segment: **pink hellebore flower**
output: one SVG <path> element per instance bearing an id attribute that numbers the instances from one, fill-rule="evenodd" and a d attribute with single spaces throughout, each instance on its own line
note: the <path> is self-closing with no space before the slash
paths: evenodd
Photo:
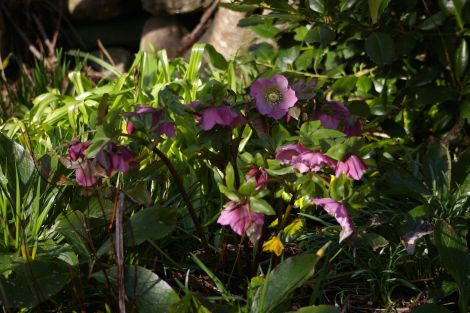
<path id="1" fill-rule="evenodd" d="M 246 180 L 248 180 L 253 177 L 255 178 L 255 183 L 256 187 L 255 188 L 256 190 L 267 189 L 268 174 L 267 173 L 263 168 L 259 167 L 251 167 L 245 176 Z"/>
<path id="2" fill-rule="evenodd" d="M 124 114 L 130 118 L 143 119 L 148 115 L 151 119 L 151 130 L 159 133 L 160 134 L 164 134 L 169 137 L 175 137 L 176 135 L 175 126 L 173 122 L 167 122 L 161 121 L 163 113 L 163 109 L 158 109 L 148 106 L 138 106 L 136 112 L 128 112 Z M 126 125 L 127 133 L 131 135 L 135 132 L 136 129 L 134 124 L 129 119 Z"/>
<path id="3" fill-rule="evenodd" d="M 226 126 L 232 128 L 237 126 L 243 123 L 244 121 L 243 117 L 238 112 L 234 111 L 230 108 L 225 106 L 221 106 L 217 107 L 211 107 L 204 109 L 201 113 L 201 117 L 199 121 L 201 128 L 205 131 L 212 129 L 216 125 Z"/>
<path id="4" fill-rule="evenodd" d="M 354 231 L 355 226 L 351 221 L 349 217 L 345 206 L 331 198 L 320 198 L 318 199 L 313 199 L 313 203 L 317 205 L 322 206 L 325 211 L 329 214 L 335 218 L 340 225 L 342 229 L 340 235 L 339 241 L 340 243 L 345 239 L 349 237 Z"/>
<path id="5" fill-rule="evenodd" d="M 351 155 L 343 161 L 338 161 L 335 174 L 337 178 L 343 173 L 354 180 L 360 180 L 367 168 L 367 166 L 361 158 L 355 155 Z"/>
<path id="6" fill-rule="evenodd" d="M 251 86 L 250 95 L 255 98 L 256 109 L 261 113 L 259 114 L 271 117 L 275 119 L 279 119 L 285 116 L 290 108 L 294 106 L 298 100 L 294 91 L 288 84 L 288 80 L 283 75 L 276 75 L 270 78 L 258 78 Z"/>
<path id="7" fill-rule="evenodd" d="M 229 225 L 235 233 L 241 236 L 245 233 L 253 244 L 257 242 L 260 238 L 264 222 L 264 215 L 261 213 L 251 212 L 248 202 L 242 202 L 230 201 L 226 203 L 225 208 L 221 213 L 221 214 L 216 222 L 222 225 Z"/>
<path id="8" fill-rule="evenodd" d="M 317 172 L 324 166 L 334 169 L 335 165 L 334 160 L 320 152 L 310 150 L 300 145 L 296 144 L 291 144 L 281 147 L 276 153 L 276 159 L 280 160 L 282 164 L 286 164 L 293 165 L 294 168 L 301 173 L 310 172 Z"/>
<path id="9" fill-rule="evenodd" d="M 125 173 L 129 170 L 130 163 L 134 162 L 134 156 L 132 152 L 128 148 L 124 146 L 119 146 L 113 143 L 109 143 L 109 144 L 101 149 L 96 156 L 96 160 L 100 166 L 104 169 L 108 177 L 110 177 L 117 171 Z"/>
<path id="10" fill-rule="evenodd" d="M 75 175 L 77 183 L 81 186 L 88 187 L 95 185 L 97 182 L 97 177 L 94 176 L 92 172 L 93 165 L 91 160 L 85 158 L 85 153 L 87 149 L 90 145 L 92 141 L 86 141 L 84 142 L 76 142 L 69 146 L 68 152 L 69 156 L 69 159 L 65 158 L 61 161 L 67 166 L 65 167 L 70 168 L 75 170 Z"/>

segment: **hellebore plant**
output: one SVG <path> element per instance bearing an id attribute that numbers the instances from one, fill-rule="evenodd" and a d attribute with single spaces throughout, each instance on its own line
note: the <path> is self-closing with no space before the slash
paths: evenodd
<path id="1" fill-rule="evenodd" d="M 261 213 L 253 212 L 251 209 L 248 201 L 238 202 L 232 200 L 226 203 L 225 208 L 216 222 L 222 225 L 229 225 L 234 232 L 241 236 L 245 234 L 254 245 L 260 238 L 264 222 L 264 215 Z"/>
<path id="2" fill-rule="evenodd" d="M 300 145 L 296 144 L 293 144 L 280 147 L 276 153 L 276 159 L 280 160 L 281 164 L 285 164 L 292 165 L 297 171 L 301 173 L 310 172 L 318 172 L 322 167 L 326 166 L 334 170 L 335 166 L 334 160 L 320 152 L 310 150 Z"/>
<path id="3" fill-rule="evenodd" d="M 255 105 L 260 114 L 273 118 L 277 120 L 285 116 L 288 112 L 289 108 L 293 107 L 297 102 L 297 98 L 294 90 L 289 86 L 287 78 L 281 75 L 276 75 L 270 78 L 262 78 L 258 79 L 252 84 L 250 93 L 253 98 L 255 98 Z"/>
<path id="4" fill-rule="evenodd" d="M 200 120 L 199 118 L 199 123 L 201 127 L 204 131 L 208 131 L 217 125 L 233 128 L 239 125 L 244 123 L 243 117 L 237 112 L 226 106 L 221 106 L 217 107 L 210 107 L 202 110 Z"/>
<path id="5" fill-rule="evenodd" d="M 131 135 L 135 133 L 136 129 L 143 130 L 147 130 L 151 132 L 156 132 L 159 134 L 163 134 L 169 137 L 175 137 L 176 135 L 175 124 L 172 122 L 162 120 L 163 116 L 163 110 L 154 108 L 149 106 L 138 106 L 135 112 L 128 112 L 124 113 L 128 120 L 126 126 L 127 133 Z"/>
<path id="6" fill-rule="evenodd" d="M 317 110 L 312 116 L 312 120 L 320 120 L 321 124 L 326 128 L 333 129 L 338 129 L 346 134 L 348 137 L 361 135 L 360 134 L 362 130 L 360 122 L 357 117 L 358 116 L 351 115 L 348 109 L 342 102 L 332 101 L 327 101 L 321 108 L 321 110 Z"/>
<path id="7" fill-rule="evenodd" d="M 335 173 L 336 177 L 339 177 L 343 173 L 354 180 L 359 180 L 362 178 L 363 174 L 367 169 L 367 166 L 361 158 L 355 155 L 351 155 L 342 161 L 338 161 Z"/>
<path id="8" fill-rule="evenodd" d="M 347 238 L 354 232 L 355 226 L 351 221 L 349 217 L 345 206 L 331 198 L 319 198 L 317 199 L 313 199 L 313 203 L 317 205 L 322 206 L 325 211 L 336 219 L 338 223 L 342 229 L 340 235 L 339 241 L 340 243 Z"/>

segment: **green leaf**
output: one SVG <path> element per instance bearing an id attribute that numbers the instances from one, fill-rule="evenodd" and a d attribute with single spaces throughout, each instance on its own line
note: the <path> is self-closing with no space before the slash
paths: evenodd
<path id="1" fill-rule="evenodd" d="M 377 23 L 381 15 L 388 5 L 390 1 L 391 0 L 368 0 L 368 1 L 370 16 L 372 20 L 373 24 Z"/>
<path id="2" fill-rule="evenodd" d="M 452 313 L 452 312 L 443 306 L 441 305 L 431 303 L 427 303 L 413 308 L 411 309 L 410 313 Z"/>
<path id="3" fill-rule="evenodd" d="M 232 11 L 243 12 L 251 13 L 257 9 L 257 6 L 247 4 L 243 4 L 229 3 L 223 2 L 218 5 L 221 7 L 223 7 L 232 10 Z"/>
<path id="4" fill-rule="evenodd" d="M 56 294 L 65 287 L 72 277 L 72 268 L 65 262 L 55 259 L 42 259 L 16 264 L 12 269 L 14 274 L 10 275 L 7 280 L 4 276 L 0 276 L 0 284 L 1 288 L 0 297 L 0 305 L 10 308 L 23 308 L 32 307 L 47 300 Z"/>
<path id="5" fill-rule="evenodd" d="M 438 220 L 434 229 L 434 239 L 442 264 L 456 282 L 460 291 L 459 306 L 461 312 L 465 313 L 470 295 L 470 255 L 468 251 L 465 237 L 459 235 L 455 231 L 448 223 L 442 220 Z"/>
<path id="6" fill-rule="evenodd" d="M 265 200 L 254 197 L 250 197 L 250 206 L 251 210 L 258 213 L 262 213 L 266 215 L 275 215 L 275 212 L 271 205 L 266 201 Z"/>
<path id="7" fill-rule="evenodd" d="M 418 29 L 426 31 L 433 30 L 439 27 L 443 24 L 445 20 L 445 15 L 441 12 L 439 12 L 435 14 L 428 18 L 418 25 Z"/>
<path id="8" fill-rule="evenodd" d="M 16 188 L 19 187 L 19 196 L 23 199 L 30 189 L 34 180 L 34 174 L 37 173 L 34 162 L 29 152 L 24 147 L 12 140 L 2 133 L 0 131 L 0 172 L 3 173 L 4 180 L 7 186 L 9 194 L 12 198 L 16 193 Z"/>
<path id="9" fill-rule="evenodd" d="M 326 12 L 325 7 L 324 0 L 309 0 L 309 5 L 310 9 L 318 13 L 323 14 Z"/>
<path id="10" fill-rule="evenodd" d="M 219 187 L 219 191 L 229 198 L 230 200 L 235 201 L 240 201 L 240 199 L 238 195 L 234 189 L 230 189 L 225 186 L 226 185 L 219 184 L 218 187 Z"/>
<path id="11" fill-rule="evenodd" d="M 226 70 L 228 66 L 228 63 L 224 56 L 217 51 L 212 45 L 208 44 L 205 45 L 205 50 L 208 54 L 210 58 L 211 64 L 215 67 L 222 70 Z"/>
<path id="12" fill-rule="evenodd" d="M 351 75 L 349 76 L 343 77 L 336 81 L 335 82 L 332 86 L 333 91 L 335 95 L 340 96 L 347 95 L 355 88 L 358 78 L 355 76 Z"/>
<path id="13" fill-rule="evenodd" d="M 79 255 L 86 258 L 88 262 L 91 257 L 87 242 L 84 240 L 87 238 L 86 219 L 84 215 L 81 211 L 75 210 L 61 215 L 57 218 L 55 227 L 55 231 L 63 236 L 67 242 L 71 245 L 74 251 Z"/>
<path id="14" fill-rule="evenodd" d="M 235 176 L 234 169 L 231 163 L 232 162 L 229 162 L 226 167 L 225 174 L 225 180 L 226 186 L 230 189 L 234 189 L 235 185 Z M 238 173 L 237 174 L 238 176 Z"/>
<path id="15" fill-rule="evenodd" d="M 275 37 L 280 33 L 279 29 L 272 24 L 272 21 L 267 21 L 267 22 L 253 26 L 251 28 L 255 33 L 257 35 L 260 37 L 264 38 L 271 39 Z"/>
<path id="16" fill-rule="evenodd" d="M 463 38 L 460 44 L 455 53 L 454 63 L 455 65 L 455 73 L 458 78 L 461 78 L 465 72 L 466 69 L 469 61 L 469 52 L 467 43 L 465 39 L 466 38 Z"/>
<path id="17" fill-rule="evenodd" d="M 321 24 L 310 29 L 307 34 L 305 38 L 305 41 L 309 43 L 319 43 L 322 48 L 327 46 L 329 44 L 335 39 L 336 35 L 334 31 L 328 26 L 323 24 Z"/>
<path id="18" fill-rule="evenodd" d="M 427 147 L 427 150 L 423 158 L 422 165 L 422 170 L 425 182 L 430 190 L 434 188 L 442 188 L 449 189 L 451 180 L 451 162 L 450 155 L 448 149 L 444 145 L 440 144 L 432 144 Z"/>
<path id="19" fill-rule="evenodd" d="M 452 0 L 455 9 L 454 12 L 457 22 L 461 30 L 465 29 L 464 28 L 463 12 L 463 8 L 466 3 L 466 0 Z"/>
<path id="20" fill-rule="evenodd" d="M 330 193 L 330 197 L 338 201 L 343 200 L 347 198 L 351 195 L 352 191 L 352 180 L 347 177 L 346 175 L 342 174 L 341 176 L 336 178 L 336 177 L 332 178 L 330 185 L 329 191 Z"/>
<path id="21" fill-rule="evenodd" d="M 468 124 L 470 124 L 470 101 L 462 101 L 459 106 L 459 110 L 460 116 L 464 119 L 466 119 Z"/>
<path id="22" fill-rule="evenodd" d="M 136 305 L 136 311 L 142 313 L 165 313 L 170 311 L 172 305 L 179 302 L 179 298 L 175 291 L 171 287 L 171 286 L 151 271 L 145 268 L 135 265 L 125 266 L 124 283 L 127 298 Z M 117 279 L 117 267 L 112 267 L 106 271 L 110 282 L 114 285 Z M 94 278 L 103 283 L 105 282 L 105 277 L 101 271 L 93 274 Z"/>
<path id="23" fill-rule="evenodd" d="M 383 65 L 391 63 L 395 55 L 395 44 L 392 38 L 389 34 L 381 32 L 374 32 L 376 33 L 371 33 L 365 42 L 365 51 L 372 61 L 379 65 Z"/>
<path id="24" fill-rule="evenodd" d="M 341 312 L 338 307 L 337 309 L 335 306 L 327 305 L 320 305 L 316 306 L 310 306 L 301 308 L 295 311 L 291 311 L 287 313 L 341 313 Z"/>
<path id="25" fill-rule="evenodd" d="M 291 294 L 313 276 L 316 264 L 324 254 L 324 252 L 329 244 L 328 242 L 320 251 L 315 254 L 311 253 L 299 255 L 287 259 L 267 274 L 266 278 L 262 287 L 259 288 L 252 303 L 251 312 L 266 313 L 274 312 L 275 309 L 286 300 L 290 298 Z"/>
<path id="26" fill-rule="evenodd" d="M 86 155 L 88 158 L 92 158 L 96 156 L 96 155 L 103 147 L 105 145 L 110 141 L 110 139 L 105 133 L 104 129 L 102 125 L 100 125 L 96 127 L 96 131 L 93 139 L 91 143 L 91 144 L 86 151 Z"/>
<path id="27" fill-rule="evenodd" d="M 255 192 L 255 185 L 256 187 L 255 179 L 253 178 L 251 178 L 240 186 L 238 192 L 243 196 L 250 196 L 254 194 Z"/>

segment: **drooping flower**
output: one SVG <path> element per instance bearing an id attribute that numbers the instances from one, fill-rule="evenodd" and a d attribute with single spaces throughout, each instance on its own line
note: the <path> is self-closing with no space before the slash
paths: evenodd
<path id="1" fill-rule="evenodd" d="M 321 124 L 326 128 L 333 129 L 337 129 L 341 120 L 348 118 L 350 115 L 349 111 L 342 102 L 331 101 L 324 103 L 320 111 L 315 111 L 312 117 L 315 120 L 320 120 Z"/>
<path id="2" fill-rule="evenodd" d="M 281 164 L 290 164 L 292 163 L 292 159 L 302 153 L 311 152 L 308 149 L 298 144 L 289 144 L 279 148 L 276 152 L 276 159 L 281 161 Z"/>
<path id="3" fill-rule="evenodd" d="M 221 213 L 221 214 L 216 222 L 222 225 L 229 225 L 235 233 L 241 236 L 245 233 L 253 244 L 257 242 L 260 238 L 264 222 L 264 215 L 261 213 L 251 212 L 248 202 L 230 201 L 226 203 L 225 208 Z"/>
<path id="4" fill-rule="evenodd" d="M 310 172 L 318 172 L 322 167 L 326 166 L 334 169 L 335 165 L 334 161 L 330 158 L 322 153 L 320 152 L 311 151 L 305 152 L 293 158 L 292 161 L 295 169 L 301 173 Z"/>
<path id="5" fill-rule="evenodd" d="M 232 128 L 237 126 L 243 123 L 244 121 L 243 117 L 238 112 L 234 111 L 230 108 L 225 106 L 220 106 L 218 107 L 210 107 L 205 109 L 201 112 L 201 116 L 199 120 L 199 124 L 203 130 L 207 131 L 211 129 L 217 125 L 224 126 Z"/>
<path id="6" fill-rule="evenodd" d="M 310 172 L 315 172 L 319 171 L 322 167 L 326 166 L 334 169 L 335 165 L 334 160 L 330 158 L 322 153 L 317 151 L 313 151 L 302 146 L 297 144 L 291 144 L 282 147 L 276 151 L 276 159 L 280 160 L 282 164 L 286 164 L 293 165 L 294 168 L 301 173 Z"/>
<path id="7" fill-rule="evenodd" d="M 355 227 L 348 215 L 346 207 L 342 204 L 330 198 L 319 198 L 317 199 L 313 199 L 313 203 L 317 205 L 322 206 L 325 211 L 329 214 L 334 217 L 342 229 L 340 235 L 339 241 L 340 243 L 345 239 L 349 237 L 354 231 Z"/>
<path id="8" fill-rule="evenodd" d="M 255 178 L 255 188 L 256 190 L 267 189 L 268 174 L 267 173 L 263 168 L 254 166 L 250 168 L 245 176 L 246 180 L 248 180 L 251 178 Z"/>
<path id="9" fill-rule="evenodd" d="M 71 144 L 68 149 L 68 153 L 72 161 L 77 161 L 80 157 L 84 156 L 85 153 L 88 147 L 90 146 L 91 142 L 92 141 L 87 141 L 83 142 L 76 142 Z"/>
<path id="10" fill-rule="evenodd" d="M 91 159 L 86 158 L 85 155 L 87 149 L 91 143 L 89 140 L 84 142 L 74 142 L 69 146 L 68 151 L 68 157 L 60 157 L 60 161 L 67 168 L 75 170 L 75 177 L 76 181 L 79 185 L 84 187 L 88 187 L 92 186 L 96 184 L 98 180 L 94 173 L 94 167 Z"/>
<path id="11" fill-rule="evenodd" d="M 110 142 L 99 151 L 96 156 L 95 160 L 105 171 L 107 176 L 110 177 L 117 171 L 125 173 L 129 170 L 130 165 L 134 160 L 134 155 L 127 147 L 114 144 L 115 143 Z"/>
<path id="12" fill-rule="evenodd" d="M 154 108 L 149 106 L 138 106 L 135 112 L 126 112 L 125 114 L 129 119 L 126 125 L 127 133 L 131 135 L 135 132 L 137 126 L 133 124 L 138 122 L 140 128 L 144 128 L 146 119 L 150 119 L 150 131 L 155 131 L 160 134 L 164 134 L 169 137 L 176 137 L 175 123 L 167 121 L 162 121 L 163 110 Z"/>
<path id="13" fill-rule="evenodd" d="M 320 120 L 321 124 L 326 128 L 333 129 L 338 129 L 346 134 L 348 137 L 360 135 L 362 130 L 361 124 L 358 118 L 350 113 L 347 107 L 341 102 L 333 101 L 329 101 L 324 104 L 321 109 L 316 111 L 312 116 L 312 119 L 316 120 Z"/>
<path id="14" fill-rule="evenodd" d="M 275 236 L 268 241 L 266 241 L 263 245 L 263 251 L 267 252 L 271 252 L 277 254 L 275 255 L 280 256 L 284 250 L 284 246 L 280 239 L 276 236 Z"/>
<path id="15" fill-rule="evenodd" d="M 258 78 L 251 86 L 250 95 L 255 98 L 256 109 L 261 113 L 259 114 L 271 117 L 275 119 L 279 119 L 285 116 L 290 108 L 296 104 L 297 98 L 294 90 L 289 86 L 288 81 L 283 75 L 276 75 L 270 78 Z"/>
<path id="16" fill-rule="evenodd" d="M 342 161 L 338 161 L 335 174 L 337 178 L 343 173 L 354 180 L 360 180 L 363 175 L 363 173 L 367 170 L 367 166 L 361 158 L 355 155 L 351 155 Z"/>

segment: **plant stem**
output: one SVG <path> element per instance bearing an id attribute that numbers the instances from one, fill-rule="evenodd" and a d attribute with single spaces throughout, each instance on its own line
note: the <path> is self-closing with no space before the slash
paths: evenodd
<path id="1" fill-rule="evenodd" d="M 190 199 L 185 189 L 180 176 L 178 174 L 172 163 L 166 156 L 163 152 L 156 147 L 153 147 L 153 150 L 164 163 L 170 172 L 173 177 L 177 187 L 187 207 L 188 211 L 195 226 L 201 241 L 202 241 L 203 248 L 207 251 L 209 251 L 209 246 L 202 226 Z"/>

